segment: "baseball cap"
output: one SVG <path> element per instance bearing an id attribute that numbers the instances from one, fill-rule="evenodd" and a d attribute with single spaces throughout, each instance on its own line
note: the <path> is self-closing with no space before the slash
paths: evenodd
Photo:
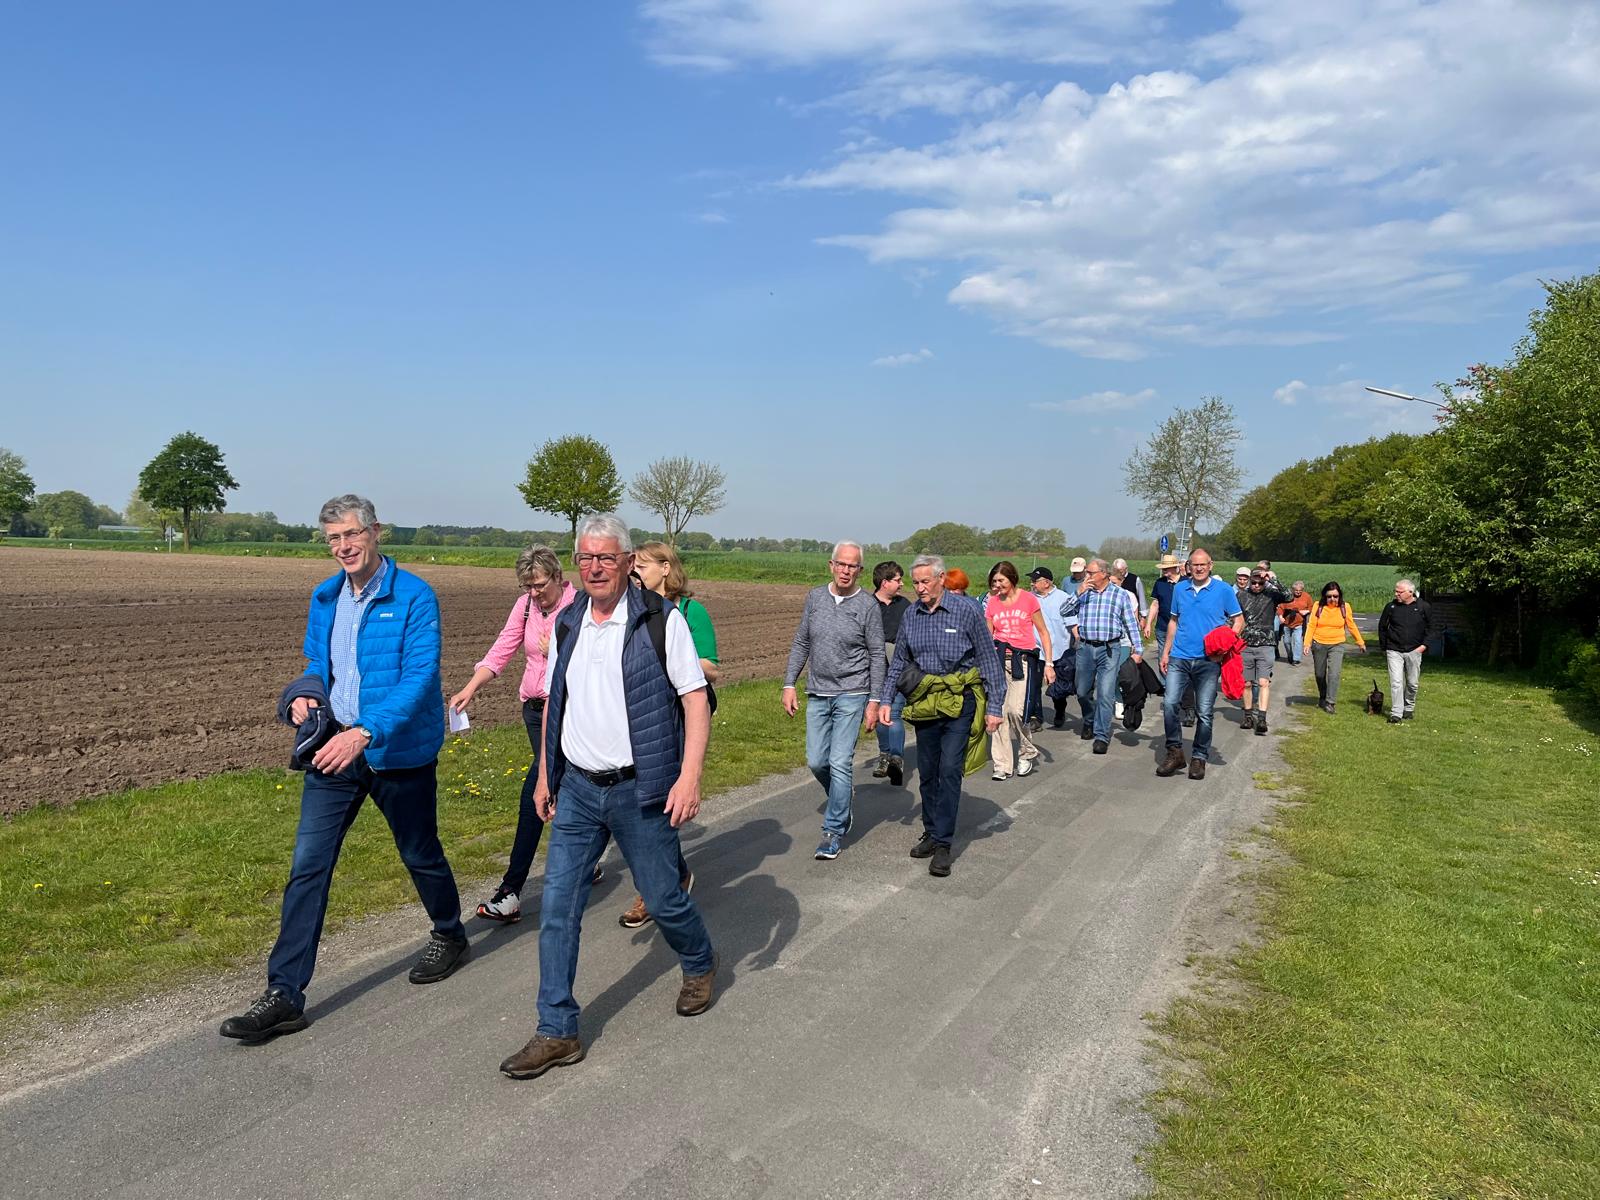
<path id="1" fill-rule="evenodd" d="M 1249 568 L 1242 566 L 1235 571 L 1236 577 L 1248 577 L 1251 573 Z"/>
<path id="2" fill-rule="evenodd" d="M 1071 561 L 1069 569 L 1071 573 L 1077 573 L 1086 570 L 1086 560 L 1082 557 L 1074 557 Z"/>
<path id="3" fill-rule="evenodd" d="M 1047 567 L 1043 566 L 1038 566 L 1031 570 L 1028 577 L 1032 580 L 1047 579 L 1053 582 L 1054 578 L 1053 572 Z"/>

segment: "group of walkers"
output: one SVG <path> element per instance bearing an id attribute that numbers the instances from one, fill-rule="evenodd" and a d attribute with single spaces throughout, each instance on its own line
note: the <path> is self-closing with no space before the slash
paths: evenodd
<path id="1" fill-rule="evenodd" d="M 915 730 L 923 833 L 909 851 L 938 879 L 950 875 L 963 777 L 988 761 L 998 781 L 1034 771 L 1046 694 L 1054 703 L 1053 729 L 1064 729 L 1068 699 L 1077 696 L 1083 738 L 1107 754 L 1119 703 L 1129 724 L 1152 692 L 1162 692 L 1166 755 L 1155 774 L 1204 779 L 1224 658 L 1247 663 L 1246 726 L 1264 734 L 1275 639 L 1298 661 L 1304 628 L 1330 712 L 1347 630 L 1365 647 L 1335 583 L 1310 602 L 1301 583 L 1285 592 L 1264 562 L 1232 588 L 1214 578 L 1208 552 L 1163 557 L 1150 595 L 1125 562 L 1076 558 L 1060 588 L 1047 567 L 1033 569 L 1026 588 L 1010 561 L 993 566 L 982 601 L 964 594 L 971 581 L 936 555 L 917 556 L 910 568 L 911 602 L 899 563 L 878 563 L 866 588 L 862 546 L 846 540 L 834 548 L 827 582 L 808 593 L 787 662 L 780 704 L 795 717 L 804 672 L 807 763 L 825 795 L 818 860 L 837 859 L 852 828 L 856 745 L 861 727 L 878 735 L 874 777 L 904 783 L 907 724 Z M 507 871 L 476 914 L 485 921 L 515 923 L 538 842 L 549 827 L 540 915 L 536 1034 L 500 1065 L 511 1078 L 531 1078 L 584 1058 L 574 989 L 583 913 L 609 843 L 615 839 L 638 891 L 618 922 L 632 929 L 654 921 L 683 965 L 676 1013 L 703 1014 L 715 999 L 718 958 L 695 902 L 678 830 L 697 814 L 719 663 L 714 629 L 671 546 L 653 541 L 634 548 L 626 524 L 608 514 L 579 522 L 573 557 L 579 587 L 565 580 L 561 560 L 545 546 L 524 550 L 515 567 L 522 592 L 486 655 L 447 706 L 457 714 L 523 650 L 519 695 L 532 754 Z M 380 527 L 370 500 L 347 494 L 325 504 L 318 519 L 340 572 L 314 590 L 303 647 L 308 670 L 280 696 L 279 717 L 295 727 L 292 764 L 306 772 L 295 849 L 265 991 L 246 1011 L 223 1022 L 221 1034 L 250 1044 L 305 1028 L 305 993 L 314 969 L 331 877 L 345 834 L 369 796 L 384 815 L 434 928 L 408 979 L 419 985 L 445 980 L 471 958 L 458 891 L 438 835 L 436 773 L 445 728 L 437 599 L 428 584 L 379 552 Z M 1431 615 L 1404 580 L 1379 626 L 1398 686 L 1391 721 L 1410 715 Z M 1158 667 L 1145 662 L 1146 643 L 1158 634 Z M 1195 726 L 1188 757 L 1182 730 Z"/>

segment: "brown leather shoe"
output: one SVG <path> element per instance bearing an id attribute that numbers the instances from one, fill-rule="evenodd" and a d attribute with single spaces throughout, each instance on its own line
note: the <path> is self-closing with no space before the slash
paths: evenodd
<path id="1" fill-rule="evenodd" d="M 1156 774 L 1161 777 L 1170 777 L 1183 770 L 1187 764 L 1187 760 L 1181 748 L 1168 748 L 1167 757 L 1156 770 Z"/>
<path id="2" fill-rule="evenodd" d="M 712 968 L 708 972 L 698 975 L 685 975 L 676 1004 L 676 1012 L 681 1016 L 694 1016 L 705 1012 L 711 1005 L 715 990 L 715 980 L 720 959 L 714 952 Z"/>
<path id="3" fill-rule="evenodd" d="M 1200 780 L 1204 778 L 1206 769 L 1206 760 L 1196 758 L 1189 763 L 1188 774 L 1189 778 L 1193 780 Z"/>
<path id="4" fill-rule="evenodd" d="M 626 928 L 639 928 L 653 919 L 648 910 L 642 895 L 636 897 L 635 903 L 618 916 L 619 924 Z"/>
<path id="5" fill-rule="evenodd" d="M 520 1050 L 502 1062 L 499 1069 L 504 1074 L 513 1079 L 528 1079 L 536 1077 L 555 1067 L 572 1065 L 584 1059 L 586 1051 L 578 1038 L 554 1038 L 537 1034 Z"/>

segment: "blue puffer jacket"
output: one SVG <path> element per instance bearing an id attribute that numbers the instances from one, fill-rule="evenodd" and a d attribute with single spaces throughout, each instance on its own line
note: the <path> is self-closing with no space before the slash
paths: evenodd
<path id="1" fill-rule="evenodd" d="M 681 706 L 676 692 L 665 672 L 645 624 L 651 602 L 660 608 L 660 598 L 630 584 L 627 593 L 628 620 L 622 655 L 622 670 L 630 740 L 636 773 L 636 796 L 641 807 L 664 803 L 680 774 L 684 742 Z M 557 796 L 567 763 L 559 746 L 566 696 L 566 674 L 589 603 L 589 596 L 580 590 L 575 600 L 558 616 L 553 634 L 559 647 L 546 709 L 546 754 L 548 784 L 552 794 Z"/>
<path id="2" fill-rule="evenodd" d="M 430 584 L 398 567 L 392 558 L 386 558 L 386 571 L 378 594 L 366 605 L 357 644 L 357 661 L 361 675 L 359 723 L 373 734 L 365 755 L 368 765 L 377 770 L 420 767 L 436 759 L 444 741 L 444 711 L 440 668 L 441 638 L 438 602 Z M 311 599 L 303 651 L 311 672 L 331 688 L 331 639 L 339 589 L 347 583 L 342 570 L 316 588 Z"/>

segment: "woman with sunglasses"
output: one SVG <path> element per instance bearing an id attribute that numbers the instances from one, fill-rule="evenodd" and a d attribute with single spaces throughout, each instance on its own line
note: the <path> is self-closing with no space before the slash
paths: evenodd
<path id="1" fill-rule="evenodd" d="M 991 754 L 995 781 L 1031 774 L 1038 753 L 1023 717 L 1031 677 L 1040 670 L 1042 648 L 1045 681 L 1054 681 L 1053 650 L 1037 596 L 1019 586 L 1019 573 L 1009 560 L 996 563 L 988 576 L 989 595 L 984 613 L 1007 677 L 1001 726 L 991 734 Z"/>
<path id="2" fill-rule="evenodd" d="M 1323 586 L 1319 602 L 1314 604 L 1306 619 L 1306 643 L 1311 650 L 1318 689 L 1320 707 L 1331 715 L 1335 710 L 1348 635 L 1353 635 L 1361 652 L 1366 654 L 1367 648 L 1362 633 L 1356 625 L 1350 607 L 1342 600 L 1342 589 L 1338 583 L 1330 581 Z"/>

